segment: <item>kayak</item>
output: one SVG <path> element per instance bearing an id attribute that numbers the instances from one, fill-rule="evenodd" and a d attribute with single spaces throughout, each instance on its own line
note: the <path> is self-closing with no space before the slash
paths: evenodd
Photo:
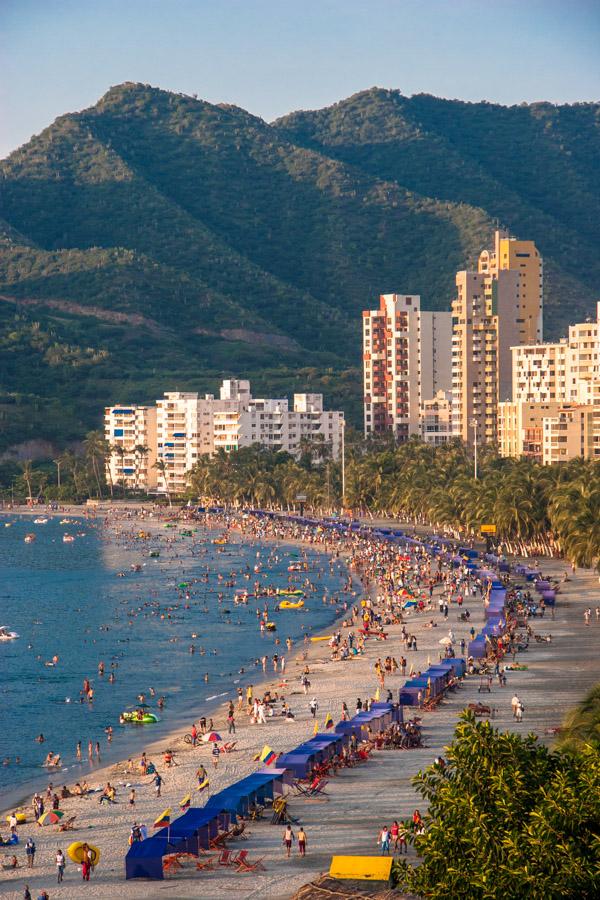
<path id="1" fill-rule="evenodd" d="M 304 607 L 304 600 L 300 600 L 297 602 L 293 602 L 284 600 L 280 602 L 279 607 L 281 609 L 298 609 Z"/>
<path id="2" fill-rule="evenodd" d="M 67 852 L 70 859 L 75 863 L 80 865 L 83 863 L 85 855 L 84 846 L 84 842 L 79 841 L 73 843 L 68 847 Z M 88 848 L 92 854 L 92 866 L 96 866 L 100 859 L 101 854 L 99 849 L 93 845 L 88 843 Z"/>
<path id="3" fill-rule="evenodd" d="M 156 723 L 159 721 L 157 716 L 150 712 L 144 712 L 140 718 L 135 711 L 126 711 L 121 713 L 120 719 L 125 723 L 136 724 L 149 724 Z"/>

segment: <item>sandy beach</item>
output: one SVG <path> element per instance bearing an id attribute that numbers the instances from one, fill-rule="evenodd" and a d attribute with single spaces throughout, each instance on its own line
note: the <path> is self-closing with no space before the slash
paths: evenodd
<path id="1" fill-rule="evenodd" d="M 353 715 L 356 698 L 373 696 L 378 685 L 373 666 L 378 657 L 406 655 L 409 665 L 420 671 L 439 657 L 440 640 L 451 626 L 457 640 L 467 637 L 472 623 L 477 629 L 484 619 L 481 599 L 468 598 L 471 622 L 459 622 L 455 604 L 446 623 L 436 615 L 437 628 L 424 627 L 431 615 L 410 613 L 406 618 L 407 627 L 418 639 L 418 651 L 405 651 L 400 638 L 401 625 L 387 627 L 388 641 L 367 640 L 363 656 L 332 663 L 327 642 L 295 646 L 288 656 L 285 693 L 297 717 L 291 722 L 274 716 L 264 725 L 250 725 L 245 712 L 236 713 L 236 751 L 221 756 L 215 772 L 207 745 L 194 749 L 184 743 L 181 732 L 146 746 L 147 757 L 155 763 L 164 780 L 161 797 L 157 799 L 150 778 L 126 774 L 124 763 L 98 770 L 88 781 L 95 788 L 109 781 L 117 787 L 117 805 L 99 805 L 99 794 L 64 800 L 61 804 L 66 816 L 76 815 L 76 830 L 61 836 L 54 827 L 40 828 L 31 823 L 31 808 L 27 807 L 28 824 L 19 827 L 20 846 L 16 849 L 21 868 L 0 872 L 0 896 L 20 898 L 27 883 L 34 897 L 44 887 L 51 898 L 112 897 L 136 898 L 208 896 L 212 898 L 291 897 L 299 887 L 328 869 L 332 853 L 377 854 L 376 837 L 381 826 L 410 815 L 417 802 L 410 778 L 439 754 L 450 740 L 458 714 L 469 703 L 481 699 L 479 676 L 471 676 L 433 712 L 422 714 L 425 747 L 409 751 L 378 751 L 364 765 L 341 773 L 329 781 L 327 798 L 317 801 L 295 798 L 290 801 L 291 812 L 303 825 L 308 836 L 307 858 L 284 859 L 281 827 L 271 825 L 268 818 L 249 825 L 249 839 L 231 846 L 248 850 L 251 857 L 262 857 L 266 872 L 239 876 L 230 870 L 198 873 L 193 866 L 162 882 L 124 881 L 124 860 L 132 821 L 144 822 L 151 832 L 153 820 L 167 807 L 172 807 L 174 819 L 179 813 L 179 801 L 191 792 L 194 806 L 202 806 L 206 798 L 195 793 L 195 772 L 201 763 L 208 769 L 212 794 L 260 767 L 252 758 L 267 744 L 280 753 L 311 737 L 314 724 L 307 705 L 312 696 L 318 698 L 320 729 L 328 712 L 337 723 L 344 700 Z M 507 673 L 509 683 L 502 689 L 495 684 L 482 698 L 496 709 L 494 725 L 523 733 L 534 731 L 549 744 L 553 737 L 545 731 L 559 725 L 562 717 L 598 679 L 597 653 L 600 635 L 600 623 L 593 615 L 591 627 L 584 626 L 583 610 L 600 604 L 598 576 L 580 569 L 561 587 L 554 619 L 533 620 L 534 631 L 553 634 L 551 644 L 533 644 L 520 659 L 529 669 Z M 101 848 L 102 859 L 89 884 L 82 884 L 79 868 L 68 860 L 63 884 L 57 886 L 54 858 L 58 846 L 65 850 L 73 840 L 86 840 Z M 33 870 L 25 869 L 24 842 L 31 833 L 38 847 Z M 526 706 L 522 724 L 514 723 L 509 700 L 516 690 Z M 561 577 L 566 567 L 562 560 L 545 560 L 540 564 L 545 575 Z M 257 688 L 282 691 L 281 674 L 268 673 Z M 385 679 L 385 693 L 389 687 L 396 699 L 404 678 L 399 673 Z M 165 768 L 161 752 L 168 747 L 176 751 L 177 767 Z M 311 686 L 305 697 L 299 681 L 305 665 L 309 665 Z M 217 730 L 227 735 L 224 706 L 214 717 Z M 135 810 L 126 802 L 131 784 L 137 789 Z M 190 709 L 190 723 L 204 713 L 202 708 Z M 3 863 L 12 855 L 12 848 L 1 848 Z"/>

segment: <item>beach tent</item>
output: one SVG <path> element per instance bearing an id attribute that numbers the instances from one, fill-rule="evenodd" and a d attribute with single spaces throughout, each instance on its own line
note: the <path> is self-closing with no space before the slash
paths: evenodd
<path id="1" fill-rule="evenodd" d="M 163 879 L 163 856 L 177 852 L 197 854 L 200 848 L 208 850 L 210 840 L 218 834 L 220 824 L 227 826 L 228 816 L 224 822 L 223 812 L 220 808 L 202 809 L 190 809 L 171 824 L 145 840 L 133 843 L 129 849 L 125 859 L 126 869 L 126 879 L 142 877 L 142 878 Z"/>
<path id="2" fill-rule="evenodd" d="M 286 778 L 282 768 L 279 765 L 277 769 L 263 769 L 244 778 L 214 795 L 207 801 L 205 809 L 217 809 L 227 811 L 231 816 L 246 815 L 252 803 L 263 803 L 265 799 L 271 799 L 277 794 L 285 793 Z"/>

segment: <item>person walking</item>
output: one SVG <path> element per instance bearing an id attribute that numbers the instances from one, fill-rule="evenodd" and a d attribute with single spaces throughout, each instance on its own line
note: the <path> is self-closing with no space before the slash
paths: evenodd
<path id="1" fill-rule="evenodd" d="M 286 849 L 286 857 L 290 859 L 292 843 L 295 838 L 293 831 L 290 824 L 288 824 L 285 830 L 283 839 L 283 843 Z"/>
<path id="2" fill-rule="evenodd" d="M 220 753 L 219 746 L 215 743 L 212 750 L 212 760 L 214 769 L 217 769 L 219 761 Z"/>
<path id="3" fill-rule="evenodd" d="M 316 698 L 317 697 L 313 697 L 309 703 L 309 708 L 311 715 L 313 719 L 317 716 L 316 715 L 318 708 L 318 702 Z"/>
<path id="4" fill-rule="evenodd" d="M 517 713 L 517 709 L 520 703 L 520 700 L 517 694 L 515 693 L 511 701 L 511 705 L 513 716 L 516 720 Z"/>
<path id="5" fill-rule="evenodd" d="M 136 796 L 136 792 L 135 788 L 131 788 L 129 796 L 129 803 L 133 808 L 135 805 Z"/>
<path id="6" fill-rule="evenodd" d="M 23 900 L 32 900 L 32 896 L 30 892 L 29 887 L 28 885 L 25 885 L 24 893 L 23 896 Z"/>
<path id="7" fill-rule="evenodd" d="M 232 704 L 229 710 L 227 721 L 228 721 L 228 734 L 235 734 L 236 732 L 234 713 Z"/>
<path id="8" fill-rule="evenodd" d="M 523 713 L 524 709 L 524 707 L 520 699 L 517 705 L 515 718 L 517 722 L 521 722 L 522 720 Z"/>
<path id="9" fill-rule="evenodd" d="M 25 848 L 27 859 L 27 864 L 28 868 L 33 868 L 36 850 L 36 846 L 35 843 L 31 837 L 29 837 L 26 843 Z"/>
<path id="10" fill-rule="evenodd" d="M 62 883 L 63 879 L 65 864 L 65 857 L 62 850 L 58 849 L 56 856 L 57 878 L 57 883 Z"/>
<path id="11" fill-rule="evenodd" d="M 390 845 L 390 832 L 387 826 L 384 826 L 380 832 L 378 841 L 381 845 L 381 855 L 389 855 Z"/>
<path id="12" fill-rule="evenodd" d="M 161 794 L 161 788 L 163 781 L 162 777 L 157 771 L 153 781 L 155 788 L 157 798 L 160 798 Z"/>
<path id="13" fill-rule="evenodd" d="M 300 856 L 303 857 L 306 855 L 306 846 L 307 840 L 306 833 L 301 825 L 297 836 L 298 844 L 298 848 Z"/>
<path id="14" fill-rule="evenodd" d="M 81 864 L 82 868 L 82 879 L 89 882 L 90 878 L 90 874 L 91 864 L 90 859 L 88 855 L 88 844 L 84 842 L 82 849 L 83 855 L 83 859 Z"/>

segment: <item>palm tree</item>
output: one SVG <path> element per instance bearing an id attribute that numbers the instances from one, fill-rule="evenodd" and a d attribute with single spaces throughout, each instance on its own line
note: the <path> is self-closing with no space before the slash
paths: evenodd
<path id="1" fill-rule="evenodd" d="M 25 460 L 21 465 L 22 476 L 27 488 L 27 502 L 29 506 L 33 506 L 32 487 L 33 469 L 32 464 L 32 460 Z"/>
<path id="2" fill-rule="evenodd" d="M 164 459 L 160 458 L 152 465 L 158 472 L 163 481 L 168 502 L 170 508 L 172 506 L 172 501 L 167 478 L 168 468 L 166 463 Z"/>
<path id="3" fill-rule="evenodd" d="M 136 489 L 139 489 L 139 468 L 142 460 L 148 456 L 150 452 L 150 448 L 146 445 L 142 444 L 139 444 L 134 447 L 134 454 L 136 462 L 135 481 L 135 485 Z"/>
<path id="4" fill-rule="evenodd" d="M 99 461 L 104 463 L 106 455 L 106 442 L 102 433 L 98 431 L 92 431 L 87 434 L 83 443 L 86 457 L 91 464 L 94 477 L 96 482 L 99 500 L 103 498 L 100 476 L 100 470 Z"/>

